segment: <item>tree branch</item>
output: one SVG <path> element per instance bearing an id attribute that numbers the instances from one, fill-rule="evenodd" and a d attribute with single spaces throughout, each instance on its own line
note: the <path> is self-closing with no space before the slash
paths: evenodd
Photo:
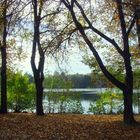
<path id="1" fill-rule="evenodd" d="M 128 37 L 131 31 L 134 26 L 136 18 L 136 14 L 134 12 L 134 16 L 130 25 L 127 31 L 127 35 Z"/>
<path id="2" fill-rule="evenodd" d="M 57 12 L 50 13 L 46 15 L 44 15 L 44 16 L 39 19 L 42 20 L 47 17 L 53 15 L 55 15 L 61 12 L 59 11 L 55 11 Z"/>
<path id="3" fill-rule="evenodd" d="M 92 24 L 87 17 L 83 9 L 77 1 L 78 0 L 75 0 L 75 3 L 81 12 L 82 15 L 85 20 L 88 24 L 89 26 L 92 30 L 94 32 L 103 38 L 115 47 L 119 54 L 122 56 L 124 55 L 122 50 L 121 49 L 115 41 L 115 40 L 110 38 L 104 34 L 94 27 L 93 26 Z"/>
<path id="4" fill-rule="evenodd" d="M 117 6 L 119 17 L 121 28 L 122 33 L 122 37 L 124 45 L 124 50 L 125 52 L 129 52 L 128 42 L 128 38 L 127 34 L 126 27 L 125 19 L 122 7 L 122 0 L 116 0 L 117 4 Z"/>

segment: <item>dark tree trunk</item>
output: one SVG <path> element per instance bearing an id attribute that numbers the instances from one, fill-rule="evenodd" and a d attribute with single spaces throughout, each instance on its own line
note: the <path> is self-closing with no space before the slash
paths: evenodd
<path id="1" fill-rule="evenodd" d="M 133 73 L 131 65 L 131 61 L 130 59 L 131 55 L 129 53 L 128 51 L 124 57 L 125 66 L 126 74 L 125 81 L 126 89 L 125 87 L 123 91 L 124 101 L 124 123 L 128 124 L 132 124 L 136 122 L 134 119 L 133 114 Z"/>
<path id="2" fill-rule="evenodd" d="M 44 64 L 44 54 L 40 59 L 39 63 L 39 67 L 37 70 L 35 63 L 35 56 L 34 54 L 36 53 L 32 53 L 31 62 L 31 64 L 34 76 L 35 81 L 36 93 L 36 114 L 39 115 L 44 115 L 42 102 L 43 94 L 43 84 L 44 76 L 43 72 Z"/>
<path id="3" fill-rule="evenodd" d="M 44 115 L 42 102 L 43 98 L 43 85 L 42 80 L 37 78 L 39 80 L 35 80 L 36 88 L 36 114 L 39 115 Z"/>
<path id="4" fill-rule="evenodd" d="M 6 61 L 7 57 L 6 46 L 7 30 L 7 22 L 6 18 L 7 8 L 7 0 L 5 0 L 4 5 L 5 8 L 4 9 L 2 14 L 3 16 L 3 39 L 1 43 L 0 41 L 1 53 L 1 58 L 2 56 L 1 61 L 2 61 L 1 74 L 1 109 L 0 111 L 3 115 L 3 113 L 7 113 L 7 80 L 6 69 L 7 71 Z"/>
<path id="5" fill-rule="evenodd" d="M 132 124 L 136 122 L 135 121 L 133 115 L 133 106 L 132 108 L 133 100 L 133 90 L 130 89 L 130 90 L 127 89 L 123 91 L 124 101 L 124 115 L 123 120 L 124 118 L 124 123 L 128 124 Z"/>
<path id="6" fill-rule="evenodd" d="M 138 108 L 138 113 L 140 113 L 140 94 L 139 96 L 140 93 L 137 93 L 137 100 L 138 104 L 137 102 Z"/>
<path id="7" fill-rule="evenodd" d="M 138 42 L 140 48 L 140 6 L 136 6 L 136 22 L 137 30 Z"/>
<path id="8" fill-rule="evenodd" d="M 123 10 L 122 4 L 122 0 L 117 0 L 117 5 L 118 11 L 120 22 L 122 34 L 122 37 L 124 49 L 124 53 L 123 57 L 125 66 L 125 70 L 126 74 L 125 79 L 125 86 L 127 86 L 123 89 L 124 103 L 124 123 L 129 124 L 134 124 L 136 122 L 133 115 L 133 73 L 131 65 L 131 56 L 129 48 L 130 48 L 129 45 L 129 41 L 127 32 L 127 28 L 125 20 L 125 16 Z"/>
<path id="9" fill-rule="evenodd" d="M 34 66 L 35 62 L 33 61 L 31 61 L 32 68 L 34 76 L 35 81 L 36 93 L 36 114 L 39 115 L 44 115 L 42 102 L 43 96 L 43 83 L 44 77 L 43 73 L 39 72 L 38 73 L 38 69 L 37 71 Z"/>
<path id="10" fill-rule="evenodd" d="M 42 101 L 43 93 L 43 86 L 44 74 L 43 72 L 44 68 L 44 64 L 45 58 L 43 50 L 40 43 L 40 31 L 39 26 L 40 28 L 41 12 L 41 8 L 38 12 L 38 2 L 37 0 L 33 0 L 32 2 L 34 11 L 34 28 L 33 45 L 32 49 L 31 64 L 34 76 L 36 89 L 36 114 L 38 115 L 42 115 L 44 114 L 43 109 Z M 37 49 L 39 53 L 39 61 L 38 66 L 36 66 L 35 57 L 36 57 Z"/>
<path id="11" fill-rule="evenodd" d="M 36 93 L 36 114 L 39 115 L 44 115 L 42 102 L 43 94 L 43 85 L 44 75 L 42 70 L 42 72 L 36 69 L 35 64 L 35 58 L 33 57 L 34 55 L 33 53 L 31 59 L 31 64 L 34 76 L 35 81 Z M 44 64 L 44 58 L 43 60 L 43 64 Z M 41 66 L 43 67 L 44 65 Z M 43 68 L 42 69 L 43 71 Z"/>
<path id="12" fill-rule="evenodd" d="M 6 46 L 2 46 L 1 50 L 2 60 L 1 76 L 1 113 L 4 114 L 2 113 L 7 113 L 7 83 L 6 68 Z"/>

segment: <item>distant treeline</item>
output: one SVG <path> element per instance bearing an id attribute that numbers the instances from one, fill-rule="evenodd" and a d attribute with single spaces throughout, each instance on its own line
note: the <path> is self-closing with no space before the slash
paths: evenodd
<path id="1" fill-rule="evenodd" d="M 49 75 L 45 76 L 44 85 L 45 88 L 94 88 L 107 87 L 107 81 L 102 79 L 101 77 L 99 78 L 98 76 L 98 79 L 96 74 L 95 78 L 93 74 L 74 74 L 68 75 L 64 73 L 59 73 L 55 72 L 53 75 Z"/>
<path id="2" fill-rule="evenodd" d="M 99 73 L 81 74 L 67 74 L 63 72 L 61 73 L 56 72 L 52 75 L 49 74 L 45 75 L 44 86 L 44 88 L 76 88 L 104 88 L 109 87 L 107 88 L 112 88 L 115 86 L 112 83 L 107 80 L 103 74 L 99 72 Z M 134 71 L 134 88 L 138 88 L 140 87 L 139 82 L 140 84 L 140 71 L 139 69 Z M 34 81 L 34 79 L 32 75 L 26 73 L 27 76 L 28 74 L 30 83 L 33 83 Z M 120 75 L 122 74 L 118 75 L 117 75 L 119 79 L 123 79 L 124 77 L 124 75 Z"/>

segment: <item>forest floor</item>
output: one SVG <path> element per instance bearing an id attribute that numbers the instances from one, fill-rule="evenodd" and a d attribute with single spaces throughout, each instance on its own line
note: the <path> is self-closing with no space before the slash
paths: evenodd
<path id="1" fill-rule="evenodd" d="M 120 115 L 87 115 L 65 114 L 50 114 L 42 116 L 36 116 L 35 114 L 27 113 L 10 113 L 6 115 L 0 115 L 0 140 L 140 140 L 140 125 L 128 126 L 130 125 L 124 125 L 122 122 L 122 116 Z M 140 117 L 138 114 L 135 119 L 140 122 Z"/>

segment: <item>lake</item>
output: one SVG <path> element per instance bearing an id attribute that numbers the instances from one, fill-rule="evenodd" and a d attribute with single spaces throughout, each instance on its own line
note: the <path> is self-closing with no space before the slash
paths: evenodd
<path id="1" fill-rule="evenodd" d="M 69 91 L 76 93 L 80 93 L 81 95 L 80 94 L 80 99 L 82 106 L 84 109 L 84 114 L 88 114 L 88 110 L 90 106 L 90 103 L 92 103 L 96 101 L 99 97 L 98 95 L 106 91 L 107 90 L 109 89 L 105 88 L 97 88 L 95 89 L 69 89 Z M 45 89 L 44 92 L 44 106 L 46 109 L 47 104 L 46 104 L 48 99 L 47 94 L 47 93 L 51 92 L 50 91 L 55 93 L 56 92 L 58 94 L 63 92 L 67 92 L 67 89 L 56 89 L 48 90 L 50 89 Z M 136 105 L 137 103 L 133 106 L 134 110 L 134 114 L 135 112 L 137 115 L 138 111 L 138 106 Z M 138 90 L 134 90 L 134 93 L 138 92 L 136 91 Z M 114 89 L 110 89 L 113 91 L 114 93 Z M 54 111 L 55 112 L 57 112 L 55 108 Z"/>

